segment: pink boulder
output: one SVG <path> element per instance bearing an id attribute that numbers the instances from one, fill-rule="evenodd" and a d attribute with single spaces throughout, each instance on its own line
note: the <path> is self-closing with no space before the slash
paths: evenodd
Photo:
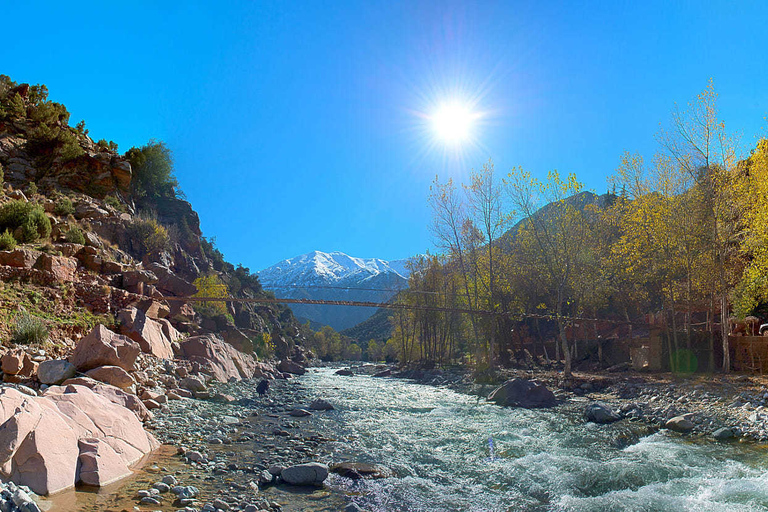
<path id="1" fill-rule="evenodd" d="M 117 319 L 121 326 L 121 333 L 127 336 L 139 344 L 143 352 L 151 354 L 162 359 L 173 359 L 173 351 L 169 340 L 163 332 L 162 324 L 146 316 L 144 312 L 136 308 L 128 308 L 121 311 L 118 315 Z"/>
<path id="2" fill-rule="evenodd" d="M 141 351 L 139 345 L 127 337 L 114 333 L 102 325 L 97 325 L 86 337 L 80 340 L 70 358 L 70 362 L 80 371 L 86 371 L 101 366 L 119 366 L 126 370 L 133 370 L 137 356 Z"/>
<path id="3" fill-rule="evenodd" d="M 226 382 L 232 379 L 239 380 L 252 378 L 257 366 L 256 358 L 248 354 L 241 353 L 214 334 L 208 334 L 188 338 L 180 342 L 180 347 L 184 357 L 192 362 L 196 362 L 208 373 L 219 381 Z"/>
<path id="4" fill-rule="evenodd" d="M 118 366 L 102 366 L 93 369 L 86 372 L 86 376 L 98 381 L 112 385 L 122 389 L 129 389 L 135 382 L 131 375 L 122 368 Z"/>

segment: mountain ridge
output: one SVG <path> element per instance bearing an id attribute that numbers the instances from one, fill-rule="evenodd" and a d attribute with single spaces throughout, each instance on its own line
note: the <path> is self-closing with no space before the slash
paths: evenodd
<path id="1" fill-rule="evenodd" d="M 308 253 L 283 260 L 258 272 L 259 279 L 264 288 L 275 293 L 277 298 L 302 298 L 320 300 L 341 300 L 371 302 L 386 302 L 399 291 L 407 287 L 408 272 L 405 259 L 388 261 L 378 258 L 356 258 L 340 251 L 325 252 L 316 250 Z M 343 306 L 308 305 L 293 305 L 293 309 L 297 316 L 340 330 L 354 326 L 370 317 L 376 311 L 371 308 Z"/>

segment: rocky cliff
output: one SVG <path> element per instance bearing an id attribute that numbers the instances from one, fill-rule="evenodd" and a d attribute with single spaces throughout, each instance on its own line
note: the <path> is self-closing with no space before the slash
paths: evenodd
<path id="1" fill-rule="evenodd" d="M 82 123 L 71 128 L 65 106 L 48 100 L 46 87 L 17 84 L 0 74 L 0 169 L 4 177 L 0 194 L 0 378 L 0 447 L 0 475 L 39 493 L 55 492 L 82 483 L 101 486 L 130 473 L 128 468 L 157 444 L 140 426 L 169 400 L 209 399 L 206 389 L 208 381 L 288 377 L 275 363 L 282 358 L 284 368 L 304 361 L 299 326 L 289 308 L 273 304 L 219 302 L 201 303 L 188 300 L 192 296 L 267 298 L 256 276 L 225 261 L 222 254 L 202 236 L 198 215 L 173 186 L 156 191 L 139 182 L 130 157 L 142 154 L 139 148 L 120 155 L 114 142 L 93 141 Z M 103 414 L 112 410 L 111 417 L 125 417 L 121 428 Z"/>

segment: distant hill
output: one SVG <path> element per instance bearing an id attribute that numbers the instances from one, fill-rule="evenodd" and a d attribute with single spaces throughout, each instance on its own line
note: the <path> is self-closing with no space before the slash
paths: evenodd
<path id="1" fill-rule="evenodd" d="M 366 342 L 373 339 L 379 342 L 386 342 L 391 336 L 391 324 L 389 319 L 395 312 L 391 309 L 381 308 L 375 310 L 374 314 L 360 323 L 350 328 L 341 331 L 341 334 L 362 342 Z"/>
<path id="2" fill-rule="evenodd" d="M 263 287 L 275 293 L 277 298 L 302 298 L 324 300 L 339 300 L 385 302 L 392 298 L 398 291 L 406 288 L 408 275 L 404 260 L 388 261 L 375 258 L 356 258 L 341 252 L 328 252 L 314 251 L 309 253 L 279 262 L 259 272 L 258 276 Z M 339 331 L 352 327 L 369 318 L 376 312 L 375 308 L 340 306 L 310 305 L 290 305 L 296 316 L 310 320 L 313 325 L 328 325 Z"/>

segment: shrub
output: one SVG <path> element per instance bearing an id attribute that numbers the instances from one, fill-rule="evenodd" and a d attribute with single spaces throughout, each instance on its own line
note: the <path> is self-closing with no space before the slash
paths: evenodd
<path id="1" fill-rule="evenodd" d="M 38 188 L 36 184 L 37 183 L 32 182 L 28 185 L 27 190 L 27 194 L 31 197 L 37 194 L 38 192 Z"/>
<path id="2" fill-rule="evenodd" d="M 135 218 L 128 227 L 128 233 L 131 247 L 134 253 L 141 257 L 147 254 L 163 251 L 169 246 L 169 236 L 166 228 L 159 223 L 156 219 L 139 218 Z"/>
<path id="3" fill-rule="evenodd" d="M 12 230 L 17 241 L 22 242 L 32 242 L 40 238 L 47 238 L 51 232 L 51 224 L 43 209 L 40 205 L 17 200 L 13 200 L 0 207 L 0 230 Z"/>
<path id="4" fill-rule="evenodd" d="M 116 197 L 111 195 L 104 198 L 104 202 L 109 206 L 119 211 L 123 212 L 125 211 L 125 207 L 121 201 Z"/>
<path id="5" fill-rule="evenodd" d="M 85 245 L 86 241 L 85 237 L 81 229 L 77 226 L 73 226 L 68 229 L 65 234 L 65 240 L 70 243 Z"/>
<path id="6" fill-rule="evenodd" d="M 199 277 L 193 283 L 198 290 L 194 297 L 226 298 L 230 296 L 229 290 L 218 274 L 212 273 L 207 275 Z M 216 301 L 214 302 L 196 302 L 193 307 L 199 313 L 204 316 L 210 317 L 229 314 L 224 301 Z"/>
<path id="7" fill-rule="evenodd" d="M 6 229 L 0 236 L 0 250 L 11 250 L 15 249 L 17 243 L 15 239 L 10 231 Z"/>
<path id="8" fill-rule="evenodd" d="M 42 344 L 47 340 L 48 334 L 48 329 L 44 322 L 39 318 L 33 316 L 26 312 L 22 311 L 17 315 L 12 340 L 14 343 L 27 345 L 32 344 Z"/>
<path id="9" fill-rule="evenodd" d="M 64 217 L 74 213 L 76 211 L 72 202 L 69 198 L 64 196 L 58 199 L 55 203 L 53 212 L 57 215 Z"/>
<path id="10" fill-rule="evenodd" d="M 260 359 L 266 359 L 271 358 L 274 354 L 275 346 L 273 342 L 269 333 L 265 332 L 260 334 L 253 340 L 254 344 L 254 350 L 259 358 Z"/>

